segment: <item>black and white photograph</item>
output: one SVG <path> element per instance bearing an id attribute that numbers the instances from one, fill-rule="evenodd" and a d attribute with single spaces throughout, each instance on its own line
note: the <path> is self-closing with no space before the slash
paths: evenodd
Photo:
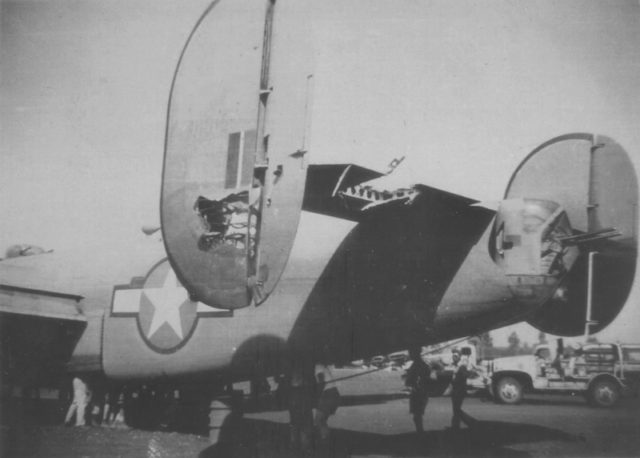
<path id="1" fill-rule="evenodd" d="M 640 273 L 637 269 L 640 148 L 640 0 L 0 0 L 0 457 L 16 458 L 507 457 L 640 457 Z"/>

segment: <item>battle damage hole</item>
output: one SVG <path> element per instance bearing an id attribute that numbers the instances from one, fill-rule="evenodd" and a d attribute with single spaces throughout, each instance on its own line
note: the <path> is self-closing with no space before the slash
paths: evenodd
<path id="1" fill-rule="evenodd" d="M 199 195 L 194 205 L 194 209 L 198 215 L 203 226 L 204 231 L 198 241 L 198 247 L 202 250 L 207 251 L 222 245 L 231 246 L 239 250 L 245 251 L 248 243 L 250 251 L 255 250 L 255 238 L 257 217 L 253 217 L 257 212 L 253 210 L 249 202 L 249 191 L 243 191 L 236 193 L 232 193 L 220 200 L 213 200 Z"/>

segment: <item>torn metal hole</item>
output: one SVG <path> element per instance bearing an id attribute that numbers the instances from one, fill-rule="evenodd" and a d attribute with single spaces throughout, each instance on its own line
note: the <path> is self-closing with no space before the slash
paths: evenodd
<path id="1" fill-rule="evenodd" d="M 203 196 L 198 197 L 194 205 L 194 209 L 199 217 L 204 230 L 198 241 L 198 247 L 202 250 L 207 251 L 217 247 L 225 245 L 244 251 L 248 250 L 249 256 L 253 257 L 255 250 L 258 217 L 259 212 L 258 208 L 260 197 L 261 187 L 255 187 L 250 190 L 246 190 L 236 193 L 232 193 L 219 200 L 209 199 Z"/>

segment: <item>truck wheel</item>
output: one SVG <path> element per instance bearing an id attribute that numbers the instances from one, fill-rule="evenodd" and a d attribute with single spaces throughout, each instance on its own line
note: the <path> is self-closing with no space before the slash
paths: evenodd
<path id="1" fill-rule="evenodd" d="M 604 380 L 595 381 L 589 390 L 589 398 L 595 406 L 602 407 L 613 407 L 618 401 L 620 397 L 620 389 L 617 383 L 613 381 L 604 379 Z"/>
<path id="2" fill-rule="evenodd" d="M 499 379 L 496 385 L 495 392 L 496 390 L 497 399 L 501 402 L 507 404 L 517 404 L 522 401 L 523 395 L 523 388 L 521 383 L 515 378 L 507 376 Z"/>

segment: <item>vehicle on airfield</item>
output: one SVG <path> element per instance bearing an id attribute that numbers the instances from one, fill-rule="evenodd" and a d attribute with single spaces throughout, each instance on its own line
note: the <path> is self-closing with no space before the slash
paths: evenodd
<path id="1" fill-rule="evenodd" d="M 389 362 L 393 367 L 397 368 L 401 368 L 407 364 L 410 360 L 409 356 L 408 351 L 404 351 L 396 352 L 387 355 Z"/>
<path id="2" fill-rule="evenodd" d="M 317 361 L 338 364 L 459 338 L 525 320 L 548 334 L 575 335 L 581 332 L 588 252 L 598 251 L 598 263 L 592 280 L 594 333 L 611 323 L 623 307 L 634 282 L 637 252 L 637 179 L 628 154 L 612 137 L 570 130 L 552 133 L 517 166 L 499 203 L 490 204 L 426 184 L 407 184 L 389 189 L 379 183 L 386 174 L 354 163 L 323 163 L 308 130 L 315 120 L 313 86 L 322 79 L 314 65 L 310 30 L 310 15 L 305 3 L 280 0 L 213 1 L 190 34 L 175 71 L 168 108 L 160 209 L 162 242 L 134 249 L 109 247 L 104 254 L 50 253 L 6 259 L 0 263 L 0 308 L 3 364 L 9 384 L 33 385 L 65 372 L 88 374 L 118 383 L 181 387 L 206 404 L 232 382 L 300 372 L 308 376 Z"/>
<path id="3" fill-rule="evenodd" d="M 507 404 L 516 404 L 522 401 L 525 393 L 580 393 L 592 405 L 603 407 L 614 407 L 622 396 L 638 395 L 640 387 L 640 345 L 600 343 L 585 344 L 569 354 L 561 345 L 554 347 L 546 344 L 537 346 L 533 354 L 499 358 L 488 362 L 486 375 L 486 388 L 491 391 L 497 401 Z"/>
<path id="4" fill-rule="evenodd" d="M 481 391 L 486 389 L 486 361 L 479 361 L 476 345 L 468 341 L 453 343 L 448 343 L 433 346 L 423 356 L 423 360 L 428 363 L 434 375 L 432 376 L 433 382 L 430 386 L 430 396 L 448 396 L 451 392 L 451 381 L 453 377 L 453 350 L 454 348 L 461 352 L 465 359 L 465 363 L 470 370 L 467 381 L 468 390 L 471 392 Z M 407 363 L 406 370 L 411 366 Z"/>
<path id="5" fill-rule="evenodd" d="M 383 355 L 377 355 L 370 359 L 368 363 L 369 365 L 374 366 L 378 368 L 382 368 L 386 366 L 390 361 L 388 357 Z"/>

